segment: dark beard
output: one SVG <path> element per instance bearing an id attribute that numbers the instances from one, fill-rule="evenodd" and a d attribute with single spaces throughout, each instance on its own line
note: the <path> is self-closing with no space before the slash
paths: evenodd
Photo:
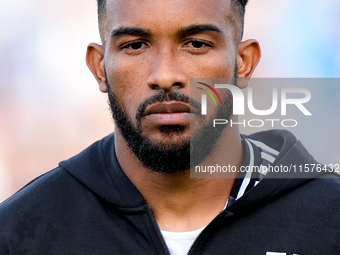
<path id="1" fill-rule="evenodd" d="M 141 126 L 141 118 L 146 107 L 157 102 L 172 101 L 178 101 L 186 103 L 190 103 L 191 107 L 195 109 L 200 109 L 201 105 L 197 101 L 177 92 L 166 93 L 162 89 L 155 95 L 142 102 L 139 106 L 136 115 L 137 127 L 134 126 L 121 106 L 115 94 L 112 92 L 111 87 L 106 76 L 106 83 L 108 91 L 108 96 L 111 112 L 116 125 L 127 143 L 127 145 L 144 167 L 154 172 L 170 174 L 183 172 L 200 163 L 211 153 L 218 139 L 227 125 L 219 125 L 214 128 L 211 123 L 205 125 L 201 125 L 200 132 L 193 137 L 187 140 L 183 140 L 173 144 L 167 144 L 160 142 L 153 142 L 142 135 Z M 230 119 L 232 115 L 232 96 L 229 91 L 228 97 L 224 98 L 223 107 L 219 107 L 213 119 Z M 160 127 L 160 132 L 165 135 L 177 135 L 183 133 L 185 127 L 180 125 L 165 125 Z M 199 123 L 203 123 L 204 118 L 200 115 L 196 117 L 200 120 Z"/>

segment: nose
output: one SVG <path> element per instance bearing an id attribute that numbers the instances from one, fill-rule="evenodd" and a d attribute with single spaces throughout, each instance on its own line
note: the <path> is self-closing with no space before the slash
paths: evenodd
<path id="1" fill-rule="evenodd" d="M 170 91 L 174 89 L 179 89 L 184 88 L 187 82 L 186 77 L 182 68 L 183 67 L 179 62 L 179 57 L 174 52 L 169 51 L 165 52 L 161 52 L 155 53 L 155 57 L 152 60 L 150 71 L 149 75 L 147 79 L 147 83 L 150 88 L 154 90 L 162 89 L 166 91 Z"/>

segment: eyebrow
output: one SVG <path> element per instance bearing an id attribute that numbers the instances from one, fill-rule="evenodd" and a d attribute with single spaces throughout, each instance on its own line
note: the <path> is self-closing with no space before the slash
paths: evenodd
<path id="1" fill-rule="evenodd" d="M 216 25 L 210 24 L 195 24 L 189 26 L 180 28 L 178 34 L 181 36 L 189 35 L 204 32 L 216 32 L 221 34 L 222 32 L 222 30 L 218 27 Z"/>
<path id="2" fill-rule="evenodd" d="M 111 31 L 111 35 L 112 37 L 116 37 L 124 35 L 141 36 L 149 35 L 149 32 L 141 28 L 133 27 L 120 27 Z"/>
<path id="3" fill-rule="evenodd" d="M 213 32 L 222 33 L 221 29 L 215 25 L 211 24 L 196 24 L 185 27 L 181 27 L 178 31 L 177 34 L 181 37 L 187 36 L 188 35 L 195 34 L 203 32 L 207 32 L 211 31 Z M 114 37 L 118 37 L 123 35 L 142 36 L 151 35 L 149 34 L 151 33 L 144 29 L 136 27 L 119 27 L 111 31 L 111 36 Z"/>

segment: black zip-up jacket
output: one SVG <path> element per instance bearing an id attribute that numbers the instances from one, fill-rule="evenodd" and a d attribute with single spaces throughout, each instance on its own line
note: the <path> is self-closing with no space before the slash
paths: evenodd
<path id="1" fill-rule="evenodd" d="M 37 178 L 0 205 L 0 254 L 33 255 L 107 255 L 121 254 L 156 255 L 169 253 L 156 222 L 151 208 L 144 201 L 139 192 L 122 171 L 115 156 L 114 143 L 114 135 L 112 134 L 97 142 L 76 156 L 60 163 L 59 167 Z M 272 253 L 292 255 L 340 255 L 340 179 L 333 173 L 321 173 L 313 172 L 308 174 L 308 178 L 297 173 L 282 174 L 281 178 L 275 178 L 269 173 L 259 184 L 229 206 L 214 219 L 201 233 L 191 248 L 189 254 L 210 254 L 214 255 L 225 254 L 264 255 Z M 273 165 L 300 165 L 317 163 L 293 135 L 285 131 L 269 131 L 251 135 L 251 139 L 260 140 L 280 152 Z"/>

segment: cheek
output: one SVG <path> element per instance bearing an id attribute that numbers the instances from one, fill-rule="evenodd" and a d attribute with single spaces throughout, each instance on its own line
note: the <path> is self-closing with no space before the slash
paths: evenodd
<path id="1" fill-rule="evenodd" d="M 145 81 L 145 75 L 143 69 L 138 67 L 129 65 L 116 61 L 112 61 L 106 65 L 107 77 L 111 86 L 112 91 L 118 98 L 121 105 L 127 114 L 131 119 L 135 123 L 134 118 L 136 114 L 136 110 L 143 99 L 143 83 L 144 85 L 143 78 Z"/>
<path id="2" fill-rule="evenodd" d="M 204 57 L 198 57 L 194 58 L 187 62 L 186 66 L 187 74 L 190 78 L 229 78 L 234 77 L 235 60 L 235 56 L 231 54 L 226 54 L 222 52 L 217 52 Z"/>

